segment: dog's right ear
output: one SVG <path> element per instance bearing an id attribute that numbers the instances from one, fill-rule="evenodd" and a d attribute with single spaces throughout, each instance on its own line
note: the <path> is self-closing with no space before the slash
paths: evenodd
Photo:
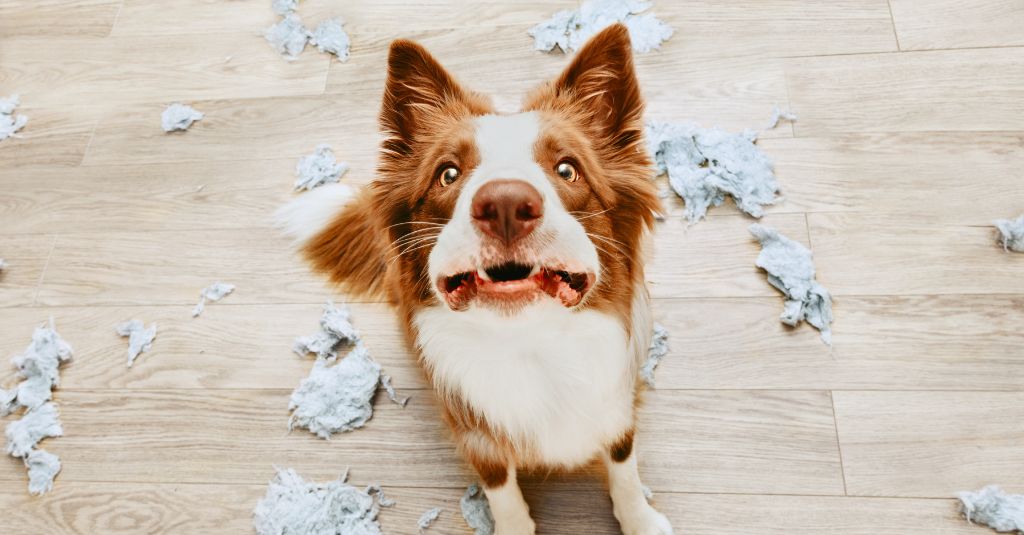
<path id="1" fill-rule="evenodd" d="M 480 110 L 479 95 L 465 90 L 425 48 L 412 41 L 400 39 L 391 44 L 388 59 L 388 69 L 380 118 L 380 126 L 385 138 L 383 146 L 385 154 L 405 156 L 411 154 L 412 145 L 421 133 L 442 114 L 485 113 L 487 110 Z"/>

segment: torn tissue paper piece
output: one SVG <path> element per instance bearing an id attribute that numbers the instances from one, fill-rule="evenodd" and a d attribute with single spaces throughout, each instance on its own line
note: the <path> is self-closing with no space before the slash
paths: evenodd
<path id="1" fill-rule="evenodd" d="M 270 484 L 265 497 L 258 502 L 254 510 L 254 526 L 258 535 L 382 535 L 378 521 L 379 505 L 370 494 L 346 483 L 346 475 L 325 484 L 310 483 L 304 480 L 292 469 L 283 470 L 279 469 L 275 478 Z"/>
<path id="2" fill-rule="evenodd" d="M 763 206 L 773 204 L 779 191 L 772 163 L 755 145 L 757 133 L 749 129 L 740 134 L 732 134 L 716 128 L 706 129 L 691 123 L 672 123 L 649 121 L 645 129 L 650 152 L 654 157 L 658 174 L 667 173 L 670 186 L 685 202 L 685 215 L 692 224 L 705 217 L 709 206 L 720 206 L 728 195 L 732 197 L 739 209 L 759 219 L 763 214 Z"/>
<path id="3" fill-rule="evenodd" d="M 58 456 L 41 449 L 35 449 L 23 460 L 28 470 L 29 482 L 29 490 L 31 494 L 38 495 L 48 492 L 52 489 L 54 479 L 61 469 L 61 464 Z"/>
<path id="4" fill-rule="evenodd" d="M 290 398 L 289 409 L 292 413 L 289 422 L 289 429 L 298 426 L 326 439 L 336 432 L 346 432 L 362 427 L 373 414 L 372 399 L 380 379 L 380 365 L 371 359 L 363 343 L 357 343 L 355 348 L 344 358 L 318 358 L 308 377 L 303 379 Z"/>
<path id="5" fill-rule="evenodd" d="M 328 183 L 337 183 L 349 168 L 348 164 L 343 162 L 337 162 L 333 152 L 329 145 L 323 144 L 317 146 L 314 153 L 301 158 L 296 167 L 297 178 L 294 185 L 294 190 L 310 190 Z"/>
<path id="6" fill-rule="evenodd" d="M 296 338 L 293 347 L 293 351 L 301 356 L 311 353 L 315 354 L 320 358 L 331 358 L 337 356 L 337 348 L 344 343 L 354 343 L 358 341 L 359 335 L 355 328 L 351 323 L 351 312 L 347 306 L 336 307 L 333 302 L 328 301 L 320 320 L 321 331 L 312 335 Z"/>
<path id="7" fill-rule="evenodd" d="M 276 24 L 267 29 L 264 37 L 271 47 L 289 61 L 295 60 L 304 49 L 309 39 L 310 32 L 302 23 L 300 18 L 293 13 L 289 13 Z"/>
<path id="8" fill-rule="evenodd" d="M 431 525 L 432 523 L 436 521 L 443 510 L 439 507 L 436 507 L 424 512 L 419 518 L 417 524 L 420 534 L 424 533 Z"/>
<path id="9" fill-rule="evenodd" d="M 644 53 L 660 48 L 661 43 L 669 39 L 673 33 L 673 29 L 650 13 L 643 13 L 652 7 L 650 2 L 639 0 L 591 0 L 583 3 L 577 11 L 567 10 L 558 11 L 551 18 L 536 25 L 528 30 L 528 34 L 535 39 L 535 49 L 541 51 L 550 51 L 557 47 L 566 53 L 578 50 L 589 38 L 603 29 L 617 22 L 623 22 L 628 28 L 633 50 L 639 53 Z"/>
<path id="10" fill-rule="evenodd" d="M 196 110 L 189 106 L 178 103 L 174 103 L 169 106 L 164 111 L 161 116 L 161 122 L 164 132 L 181 131 L 187 130 L 194 122 L 204 118 L 204 114 Z"/>
<path id="11" fill-rule="evenodd" d="M 340 61 L 344 62 L 348 59 L 350 46 L 350 41 L 349 37 L 343 28 L 343 21 L 339 18 L 333 18 L 322 21 L 310 35 L 309 40 L 310 44 L 317 47 L 320 52 L 326 52 L 335 55 Z"/>
<path id="12" fill-rule="evenodd" d="M 18 137 L 16 133 L 26 125 L 28 120 L 26 116 L 19 114 L 14 114 L 15 109 L 19 103 L 19 98 L 16 94 L 6 98 L 0 98 L 0 141 L 10 137 Z"/>
<path id="13" fill-rule="evenodd" d="M 236 287 L 227 283 L 217 282 L 205 288 L 201 292 L 200 300 L 193 309 L 192 314 L 193 318 L 199 316 L 204 310 L 207 302 L 215 302 L 220 300 L 233 292 Z"/>
<path id="14" fill-rule="evenodd" d="M 790 122 L 794 122 L 797 120 L 797 116 L 790 111 L 784 111 L 777 106 L 774 106 L 769 121 L 764 130 L 770 130 L 776 128 L 781 120 L 785 120 Z"/>
<path id="15" fill-rule="evenodd" d="M 157 327 L 154 323 L 147 329 L 141 320 L 134 319 L 117 325 L 116 330 L 118 335 L 129 338 L 128 358 L 127 367 L 131 368 L 135 360 L 142 352 L 146 352 L 150 350 L 157 331 Z"/>
<path id="16" fill-rule="evenodd" d="M 645 383 L 651 388 L 655 388 L 654 373 L 655 369 L 663 358 L 669 351 L 668 340 L 669 336 L 667 331 L 661 324 L 655 323 L 653 327 L 653 333 L 647 358 L 640 368 L 640 374 Z"/>
<path id="17" fill-rule="evenodd" d="M 961 503 L 961 511 L 969 522 L 985 524 L 998 532 L 1017 532 L 1024 533 L 1024 495 L 1016 494 L 1008 494 L 1002 491 L 998 486 L 990 485 L 976 492 L 967 491 L 956 493 Z"/>
<path id="18" fill-rule="evenodd" d="M 475 530 L 474 535 L 494 535 L 494 521 L 487 498 L 483 490 L 475 483 L 469 486 L 460 500 L 460 507 L 462 515 L 469 526 Z"/>
<path id="19" fill-rule="evenodd" d="M 22 418 L 8 424 L 5 430 L 6 444 L 6 452 L 12 456 L 23 458 L 28 456 L 42 438 L 61 436 L 63 432 L 56 406 L 49 402 L 35 408 L 27 410 Z"/>
<path id="20" fill-rule="evenodd" d="M 399 398 L 394 387 L 393 388 L 391 376 L 385 373 L 381 373 L 381 384 L 384 388 L 389 399 L 396 404 L 405 407 L 410 399 L 409 396 L 403 398 Z"/>
<path id="21" fill-rule="evenodd" d="M 370 485 L 366 487 L 365 492 L 370 495 L 376 495 L 378 502 L 381 507 L 391 507 L 397 504 L 395 500 L 387 498 L 382 487 L 376 484 L 374 485 Z"/>
<path id="22" fill-rule="evenodd" d="M 283 16 L 287 15 L 293 12 L 297 9 L 298 0 L 273 0 L 272 5 L 272 10 L 277 14 Z"/>
<path id="23" fill-rule="evenodd" d="M 1005 250 L 1019 252 L 1024 252 L 1024 215 L 1021 215 L 1018 219 L 1014 220 L 1007 219 L 994 221 L 993 223 L 1000 233 L 999 240 Z"/>
<path id="24" fill-rule="evenodd" d="M 33 333 L 32 340 L 24 352 L 11 359 L 23 380 L 12 390 L 0 390 L 0 416 L 5 416 L 21 408 L 26 409 L 21 418 L 7 425 L 5 432 L 7 453 L 22 459 L 29 472 L 29 491 L 33 494 L 43 494 L 52 488 L 54 478 L 60 470 L 60 463 L 57 456 L 35 448 L 39 441 L 47 437 L 59 436 L 63 433 L 56 405 L 52 403 L 52 388 L 59 385 L 59 366 L 72 357 L 72 348 L 57 333 L 51 319 L 50 325 L 37 327 Z"/>
<path id="25" fill-rule="evenodd" d="M 786 298 L 784 309 L 780 319 L 785 325 L 796 326 L 802 320 L 809 323 L 820 331 L 822 341 L 831 346 L 832 300 L 828 291 L 815 280 L 815 269 L 811 251 L 798 242 L 781 235 L 775 229 L 758 224 L 752 224 L 748 229 L 754 237 L 758 239 L 762 247 L 756 262 L 757 266 L 765 270 L 770 284 L 785 294 Z"/>

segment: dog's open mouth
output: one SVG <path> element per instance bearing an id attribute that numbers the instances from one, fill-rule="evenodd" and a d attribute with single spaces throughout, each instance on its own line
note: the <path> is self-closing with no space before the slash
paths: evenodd
<path id="1" fill-rule="evenodd" d="M 460 310 L 467 308 L 472 301 L 479 298 L 490 302 L 514 304 L 529 301 L 545 294 L 557 299 L 566 307 L 573 307 L 580 303 L 594 282 L 594 274 L 568 271 L 560 268 L 510 262 L 506 262 L 475 271 L 469 271 L 441 277 L 437 284 L 451 309 Z"/>

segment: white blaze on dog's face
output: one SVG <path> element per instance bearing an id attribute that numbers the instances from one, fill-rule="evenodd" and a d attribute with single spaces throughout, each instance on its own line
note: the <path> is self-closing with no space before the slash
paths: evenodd
<path id="1" fill-rule="evenodd" d="M 601 270 L 597 249 L 583 226 L 564 205 L 551 180 L 561 180 L 571 183 L 580 180 L 576 162 L 567 158 L 556 163 L 556 169 L 546 170 L 536 156 L 542 122 L 538 111 L 510 115 L 485 115 L 473 119 L 475 146 L 479 161 L 469 175 L 461 178 L 458 167 L 442 167 L 438 176 L 442 187 L 463 180 L 451 217 L 440 233 L 427 261 L 429 277 L 439 298 L 454 310 L 463 310 L 475 303 L 504 310 L 514 310 L 537 299 L 553 298 L 570 308 L 579 305 L 600 278 Z"/>

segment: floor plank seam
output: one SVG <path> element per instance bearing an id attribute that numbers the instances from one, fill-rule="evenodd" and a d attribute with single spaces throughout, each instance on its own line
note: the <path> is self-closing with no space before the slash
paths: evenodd
<path id="1" fill-rule="evenodd" d="M 59 235 L 55 234 L 52 239 L 50 248 L 47 255 L 45 262 L 36 286 L 31 305 L 33 307 L 37 306 L 39 294 L 44 283 L 46 273 L 54 251 Z M 13 307 L 17 309 L 18 307 Z"/>
<path id="2" fill-rule="evenodd" d="M 897 26 L 894 15 L 892 7 L 892 0 L 887 0 L 887 4 L 890 16 L 891 25 L 896 46 L 897 46 L 897 51 L 902 51 L 902 47 L 901 47 L 899 42 Z"/>
<path id="3" fill-rule="evenodd" d="M 838 421 L 835 403 L 834 390 L 829 390 L 829 396 L 832 412 L 836 439 L 837 451 L 839 458 L 840 467 L 843 484 L 843 488 L 844 496 L 849 496 L 847 481 L 840 437 L 838 426 Z"/>

